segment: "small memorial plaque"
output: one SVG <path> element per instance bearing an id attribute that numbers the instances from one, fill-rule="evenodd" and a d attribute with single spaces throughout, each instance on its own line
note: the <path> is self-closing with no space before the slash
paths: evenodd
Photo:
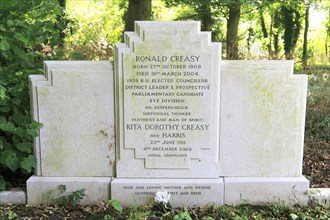
<path id="1" fill-rule="evenodd" d="M 136 33 L 126 32 L 125 44 L 117 45 L 116 56 L 117 110 L 117 144 L 120 148 L 118 156 L 117 169 L 117 177 L 191 177 L 216 178 L 220 175 L 218 169 L 219 147 L 219 126 L 220 66 L 220 43 L 210 43 L 210 33 L 199 32 L 199 22 L 136 22 Z"/>
<path id="2" fill-rule="evenodd" d="M 196 206 L 201 206 L 207 204 L 223 204 L 223 194 L 224 188 L 223 179 L 196 179 L 192 181 L 191 179 L 134 179 L 134 183 L 131 179 L 117 179 L 113 180 L 111 190 L 112 197 L 118 199 L 124 206 L 128 206 L 132 204 L 138 205 L 149 204 L 151 205 L 157 192 L 166 192 L 171 195 L 169 201 L 172 207 L 183 207 L 187 206 L 191 207 Z"/>

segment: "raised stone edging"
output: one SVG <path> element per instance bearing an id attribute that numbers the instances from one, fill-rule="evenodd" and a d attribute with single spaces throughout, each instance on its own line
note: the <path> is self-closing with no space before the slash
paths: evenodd
<path id="1" fill-rule="evenodd" d="M 26 190 L 19 188 L 14 188 L 8 191 L 1 191 L 0 194 L 0 205 L 7 204 L 26 204 L 27 201 Z"/>
<path id="2" fill-rule="evenodd" d="M 9 204 L 26 204 L 27 201 L 26 190 L 18 188 L 15 188 L 8 191 L 4 191 L 0 192 L 0 205 Z M 307 193 L 309 200 L 309 204 L 316 204 L 323 205 L 326 207 L 330 207 L 330 188 L 310 188 L 308 193 Z"/>
<path id="3" fill-rule="evenodd" d="M 330 188 L 310 188 L 308 195 L 309 199 L 309 204 L 320 204 L 330 208 Z"/>

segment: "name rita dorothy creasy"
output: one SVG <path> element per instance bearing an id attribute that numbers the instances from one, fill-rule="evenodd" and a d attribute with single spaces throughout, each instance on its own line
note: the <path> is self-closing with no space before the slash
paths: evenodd
<path id="1" fill-rule="evenodd" d="M 173 62 L 198 62 L 200 58 L 200 56 L 196 56 L 192 55 L 190 56 L 136 56 L 135 59 L 136 62 L 164 62 L 168 61 Z"/>
<path id="2" fill-rule="evenodd" d="M 210 125 L 208 124 L 181 124 L 183 125 L 175 124 L 144 124 L 144 126 L 140 124 L 126 124 L 126 130 L 168 130 L 195 130 L 206 131 L 208 130 Z"/>

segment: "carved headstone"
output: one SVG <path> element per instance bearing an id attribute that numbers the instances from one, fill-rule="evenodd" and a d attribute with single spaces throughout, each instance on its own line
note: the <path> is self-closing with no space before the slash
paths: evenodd
<path id="1" fill-rule="evenodd" d="M 221 43 L 211 43 L 211 32 L 201 32 L 199 22 L 149 22 L 137 21 L 135 32 L 125 32 L 125 44 L 117 44 L 116 49 L 116 60 L 115 64 L 116 78 L 116 100 L 117 132 L 116 136 L 117 158 L 116 177 L 125 179 L 125 185 L 134 188 L 130 191 L 118 178 L 112 184 L 112 193 L 117 195 L 117 191 L 122 193 L 121 197 L 128 197 L 140 198 L 142 194 L 146 193 L 145 189 L 156 185 L 161 186 L 162 180 L 147 180 L 160 178 L 167 179 L 182 179 L 169 181 L 171 182 L 166 184 L 180 190 L 172 190 L 174 198 L 181 193 L 189 192 L 187 198 L 198 198 L 193 194 L 198 187 L 196 179 L 215 179 L 204 182 L 204 190 L 197 190 L 199 197 L 214 195 L 215 203 L 222 203 L 222 192 L 221 188 L 222 180 L 219 176 L 219 127 Z M 134 192 L 137 186 L 135 178 L 144 178 L 144 188 L 138 192 Z M 195 178 L 187 184 L 183 184 L 185 178 Z M 131 178 L 131 184 L 127 183 L 127 178 Z M 159 191 L 166 190 L 162 186 Z"/>
<path id="2" fill-rule="evenodd" d="M 219 178 L 219 114 L 220 92 L 220 44 L 210 42 L 210 33 L 200 32 L 198 22 L 178 22 L 174 23 L 160 22 L 136 22 L 136 33 L 126 33 L 126 44 L 118 44 L 116 50 L 117 59 L 115 64 L 117 73 L 116 77 L 117 119 L 117 145 L 119 154 L 117 156 L 117 178 L 131 178 Z"/>

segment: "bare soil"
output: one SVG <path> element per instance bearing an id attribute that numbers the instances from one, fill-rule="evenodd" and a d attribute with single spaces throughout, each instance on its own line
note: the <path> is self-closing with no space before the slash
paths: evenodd
<path id="1" fill-rule="evenodd" d="M 304 153 L 303 168 L 303 173 L 310 181 L 310 188 L 330 188 L 330 141 L 328 142 L 323 142 L 313 143 L 313 145 L 305 145 Z"/>

